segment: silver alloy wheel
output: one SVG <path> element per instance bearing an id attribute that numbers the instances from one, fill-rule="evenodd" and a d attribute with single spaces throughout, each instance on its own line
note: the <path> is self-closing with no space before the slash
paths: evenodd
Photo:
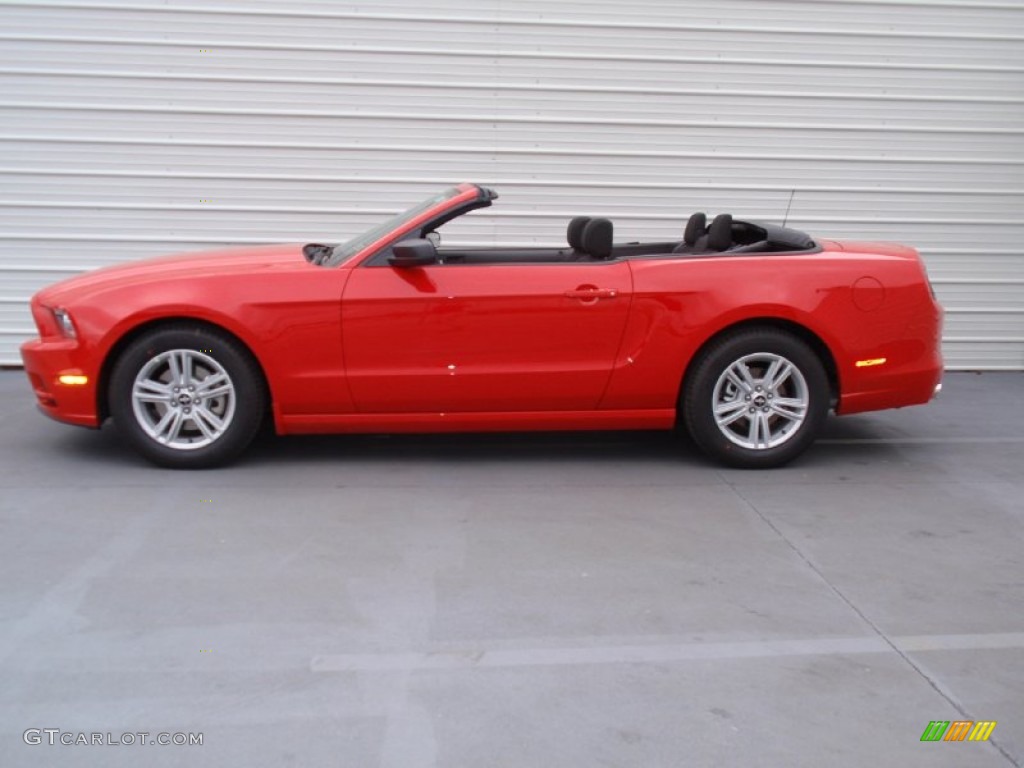
<path id="1" fill-rule="evenodd" d="M 712 399 L 714 418 L 719 430 L 734 444 L 750 450 L 766 450 L 783 444 L 796 434 L 807 416 L 810 403 L 809 388 L 804 376 L 797 366 L 784 357 L 773 353 L 755 353 L 740 358 L 727 367 L 715 384 Z"/>
<path id="2" fill-rule="evenodd" d="M 179 450 L 194 450 L 211 444 L 224 434 L 234 417 L 236 402 L 235 387 L 225 368 L 212 357 L 194 349 L 172 349 L 153 357 L 139 370 L 132 387 L 132 408 L 138 424 L 149 437 L 162 445 Z"/>

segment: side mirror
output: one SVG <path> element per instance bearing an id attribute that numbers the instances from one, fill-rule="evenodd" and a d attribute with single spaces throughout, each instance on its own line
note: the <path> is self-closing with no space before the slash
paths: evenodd
<path id="1" fill-rule="evenodd" d="M 422 266 L 433 264 L 437 262 L 437 253 L 436 248 L 430 240 L 424 239 L 409 239 L 396 244 L 392 249 L 392 254 L 388 260 L 392 266 L 402 268 Z"/>

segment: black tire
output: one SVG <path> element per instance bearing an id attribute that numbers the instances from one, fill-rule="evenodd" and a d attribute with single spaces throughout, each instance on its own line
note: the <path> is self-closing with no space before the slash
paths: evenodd
<path id="1" fill-rule="evenodd" d="M 727 465 L 742 468 L 769 468 L 781 466 L 797 457 L 813 443 L 828 413 L 830 400 L 830 388 L 822 362 L 806 343 L 792 334 L 773 328 L 751 328 L 730 333 L 712 343 L 694 361 L 687 375 L 680 406 L 684 423 L 695 443 L 709 456 Z"/>
<path id="2" fill-rule="evenodd" d="M 136 451 L 155 464 L 171 468 L 208 468 L 221 465 L 237 457 L 249 444 L 261 426 L 267 404 L 267 394 L 261 370 L 249 351 L 230 335 L 211 328 L 187 323 L 175 323 L 146 332 L 132 342 L 121 352 L 112 369 L 108 391 L 110 412 L 119 430 Z M 193 385 L 175 388 L 174 383 Z"/>

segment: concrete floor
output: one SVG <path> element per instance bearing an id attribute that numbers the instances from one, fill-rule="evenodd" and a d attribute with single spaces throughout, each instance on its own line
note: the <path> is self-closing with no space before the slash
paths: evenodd
<path id="1" fill-rule="evenodd" d="M 942 398 L 927 407 L 831 420 L 824 440 L 788 469 L 761 472 L 725 470 L 704 461 L 688 445 L 663 434 L 262 439 L 240 464 L 223 470 L 187 473 L 153 469 L 124 449 L 111 425 L 98 433 L 55 424 L 36 413 L 24 374 L 8 370 L 0 381 L 0 766 L 327 766 L 559 768 L 605 766 L 1022 766 L 1024 745 L 1024 374 L 949 374 Z M 23 743 L 29 728 L 104 734 L 202 732 L 203 746 L 69 746 Z M 921 743 L 930 720 L 998 721 L 989 743 Z"/>

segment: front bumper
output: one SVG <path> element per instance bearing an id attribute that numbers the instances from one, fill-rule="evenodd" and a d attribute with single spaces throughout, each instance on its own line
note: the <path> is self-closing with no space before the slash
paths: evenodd
<path id="1" fill-rule="evenodd" d="M 38 407 L 51 418 L 66 423 L 95 428 L 99 427 L 96 392 L 98 372 L 86 357 L 77 341 L 72 339 L 57 338 L 53 339 L 35 339 L 24 343 L 20 350 L 25 369 L 37 398 Z M 60 376 L 86 377 L 86 383 L 70 385 L 61 383 Z"/>

